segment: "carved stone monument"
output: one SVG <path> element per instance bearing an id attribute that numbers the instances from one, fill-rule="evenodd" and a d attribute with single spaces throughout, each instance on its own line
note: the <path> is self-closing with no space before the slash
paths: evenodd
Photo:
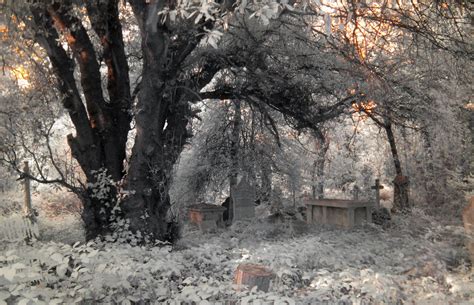
<path id="1" fill-rule="evenodd" d="M 255 217 L 255 203 L 256 193 L 255 188 L 250 185 L 246 178 L 242 178 L 240 182 L 237 185 L 232 191 L 233 211 L 233 222 L 246 219 L 251 219 Z"/>

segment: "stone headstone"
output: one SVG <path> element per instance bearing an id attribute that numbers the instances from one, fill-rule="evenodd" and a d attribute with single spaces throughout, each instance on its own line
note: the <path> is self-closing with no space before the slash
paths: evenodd
<path id="1" fill-rule="evenodd" d="M 233 221 L 237 221 L 247 219 L 251 219 L 255 217 L 255 203 L 256 193 L 255 188 L 250 185 L 246 178 L 242 178 L 238 184 L 232 191 L 233 213 Z"/>

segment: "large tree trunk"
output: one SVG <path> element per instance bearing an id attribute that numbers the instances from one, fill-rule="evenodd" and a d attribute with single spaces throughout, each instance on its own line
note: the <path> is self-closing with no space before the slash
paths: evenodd
<path id="1" fill-rule="evenodd" d="M 171 240 L 175 238 L 174 233 L 168 230 L 170 221 L 166 218 L 170 206 L 169 188 L 171 183 L 173 168 L 183 148 L 188 135 L 186 128 L 190 114 L 190 108 L 188 102 L 184 100 L 180 90 L 175 90 L 179 85 L 175 74 L 165 69 L 169 63 L 169 39 L 165 26 L 158 22 L 157 13 L 163 3 L 152 2 L 148 5 L 140 1 L 132 1 L 132 6 L 140 28 L 142 41 L 143 61 L 143 73 L 138 96 L 137 113 L 135 117 L 136 125 L 136 136 L 125 184 L 130 193 L 129 197 L 125 199 L 122 205 L 122 212 L 130 222 L 130 230 L 148 233 L 152 239 Z"/>
<path id="2" fill-rule="evenodd" d="M 102 11 L 92 9 L 102 1 L 88 1 L 89 16 L 104 48 L 103 57 L 109 69 L 107 77 L 109 101 L 105 100 L 101 85 L 100 65 L 94 47 L 86 30 L 79 19 L 72 14 L 73 6 L 70 1 L 54 1 L 47 3 L 36 3 L 31 7 L 36 27 L 35 39 L 46 50 L 58 80 L 58 89 L 63 95 L 63 105 L 68 112 L 76 131 L 76 135 L 68 134 L 68 142 L 73 156 L 78 162 L 86 176 L 87 187 L 80 194 L 83 204 L 83 218 L 86 230 L 86 237 L 90 239 L 109 232 L 110 216 L 116 194 L 115 184 L 109 181 L 119 181 L 124 174 L 123 163 L 125 156 L 125 146 L 131 117 L 128 111 L 131 104 L 128 74 L 128 67 L 125 55 L 117 4 L 117 0 L 110 0 Z M 64 36 L 73 55 L 71 59 L 59 41 L 59 34 Z M 82 97 L 74 74 L 75 64 L 79 66 Z M 104 186 L 105 181 L 110 190 L 105 193 L 99 192 Z M 98 16 L 106 12 L 105 16 Z M 110 177 L 106 179 L 104 173 Z"/>
<path id="3" fill-rule="evenodd" d="M 228 212 L 228 219 L 232 222 L 233 216 L 233 193 L 232 193 L 238 182 L 238 175 L 240 171 L 240 134 L 242 125 L 241 108 L 241 100 L 233 100 L 234 108 L 234 114 L 232 123 L 232 127 L 230 143 L 230 152 L 229 156 L 230 160 L 229 183 L 229 198 L 230 202 Z"/>
<path id="4" fill-rule="evenodd" d="M 394 184 L 394 197 L 393 210 L 398 211 L 404 212 L 408 212 L 411 208 L 409 200 L 409 182 L 408 177 L 403 175 L 403 173 L 399 156 L 397 149 L 394 135 L 391 122 L 385 118 L 383 126 L 386 132 L 389 143 L 394 164 L 396 173 L 396 176 L 393 182 Z"/>
<path id="5" fill-rule="evenodd" d="M 129 72 L 118 9 L 119 0 L 93 0 L 85 2 L 86 12 L 102 47 L 97 53 L 88 32 L 76 14 L 75 2 L 69 0 L 33 1 L 31 8 L 36 26 L 35 39 L 47 52 L 58 80 L 58 88 L 63 95 L 63 106 L 67 110 L 77 134 L 67 136 L 73 157 L 78 161 L 86 177 L 86 187 L 80 194 L 84 206 L 83 219 L 85 223 L 87 240 L 111 231 L 112 210 L 118 203 L 121 208 L 120 216 L 129 220 L 131 231 L 140 231 L 155 239 L 171 239 L 166 215 L 170 206 L 169 190 L 173 168 L 189 135 L 186 129 L 191 113 L 188 101 L 193 89 L 197 91 L 210 81 L 220 66 L 209 64 L 190 81 L 188 75 L 179 76 L 181 65 L 199 43 L 210 24 L 203 20 L 196 24 L 190 21 L 190 32 L 172 36 L 168 26 L 162 23 L 158 14 L 165 1 L 129 0 L 139 26 L 142 41 L 143 69 L 136 112 L 136 137 L 126 177 L 123 165 L 126 154 L 126 144 L 131 120 L 132 100 L 130 88 Z M 107 66 L 107 95 L 102 91 L 101 60 Z M 129 194 L 124 198 L 120 198 L 117 186 L 120 180 Z M 61 42 L 64 37 L 74 57 L 72 59 Z M 74 73 L 76 63 L 79 67 L 80 87 Z"/>
<path id="6" fill-rule="evenodd" d="M 434 164 L 434 157 L 431 137 L 430 136 L 428 130 L 424 129 L 422 133 L 423 142 L 426 154 L 425 163 L 426 161 L 426 167 L 425 174 L 423 177 L 424 188 L 426 193 L 426 203 L 431 204 L 437 205 L 443 202 L 443 198 L 439 191 L 439 187 L 437 187 L 438 182 L 437 175 Z"/>
<path id="7" fill-rule="evenodd" d="M 315 142 L 315 148 L 317 151 L 317 155 L 313 163 L 311 175 L 312 181 L 312 199 L 324 199 L 324 168 L 326 160 L 326 155 L 329 148 L 329 141 L 327 137 L 319 130 L 314 132 Z"/>
<path id="8" fill-rule="evenodd" d="M 241 100 L 234 100 L 234 114 L 232 123 L 232 127 L 230 143 L 230 167 L 229 178 L 230 190 L 232 193 L 232 190 L 237 184 L 238 175 L 240 170 L 239 157 L 240 159 L 240 136 L 242 124 L 241 109 Z"/>

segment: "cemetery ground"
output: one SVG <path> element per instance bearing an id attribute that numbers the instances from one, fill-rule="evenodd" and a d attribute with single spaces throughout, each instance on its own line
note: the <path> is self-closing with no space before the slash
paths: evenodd
<path id="1" fill-rule="evenodd" d="M 250 221 L 235 222 L 232 226 L 205 233 L 190 224 L 185 224 L 180 241 L 174 245 L 158 245 L 154 247 L 144 247 L 127 244 L 100 242 L 84 243 L 81 224 L 77 216 L 65 214 L 48 219 L 40 210 L 39 223 L 41 239 L 32 243 L 2 241 L 0 251 L 0 303 L 43 304 L 181 304 L 236 304 L 472 304 L 474 300 L 474 278 L 464 244 L 464 230 L 460 221 L 441 221 L 418 208 L 410 216 L 394 215 L 389 225 L 383 226 L 368 224 L 351 229 L 342 229 L 321 225 L 305 226 L 301 220 L 287 218 L 268 218 L 269 208 L 259 205 L 256 209 L 257 218 Z M 267 267 L 275 275 L 268 292 L 238 287 L 233 283 L 236 268 L 242 263 L 253 263 Z"/>

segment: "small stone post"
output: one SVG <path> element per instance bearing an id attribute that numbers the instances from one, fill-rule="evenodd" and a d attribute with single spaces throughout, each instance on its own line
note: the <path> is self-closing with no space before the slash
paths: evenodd
<path id="1" fill-rule="evenodd" d="M 359 198 L 360 188 L 356 185 L 355 184 L 352 191 L 353 199 L 354 200 L 356 200 L 356 202 Z"/>
<path id="2" fill-rule="evenodd" d="M 382 189 L 384 188 L 380 183 L 379 179 L 376 179 L 375 181 L 375 185 L 370 188 L 375 190 L 375 207 L 376 209 L 380 208 L 380 189 Z"/>
<path id="3" fill-rule="evenodd" d="M 23 170 L 24 172 L 24 212 L 27 216 L 28 217 L 33 220 L 34 218 L 34 212 L 32 208 L 31 192 L 29 175 L 30 173 L 29 168 L 28 161 L 25 161 Z"/>

